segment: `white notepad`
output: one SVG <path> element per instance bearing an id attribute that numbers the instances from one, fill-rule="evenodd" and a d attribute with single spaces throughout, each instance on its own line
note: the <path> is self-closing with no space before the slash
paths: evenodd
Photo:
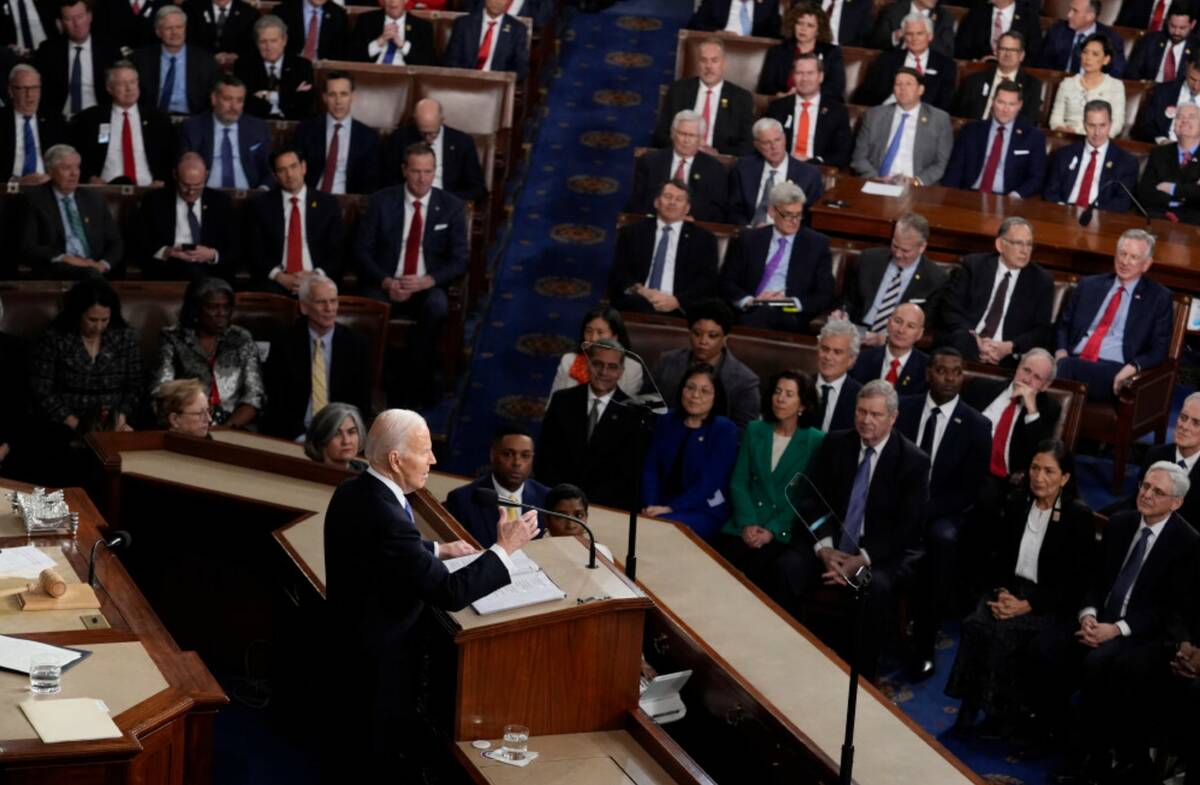
<path id="1" fill-rule="evenodd" d="M 904 185 L 877 182 L 877 181 L 868 180 L 863 185 L 861 189 L 863 193 L 892 197 L 898 197 L 902 195 L 904 191 Z"/>
<path id="2" fill-rule="evenodd" d="M 519 550 L 508 557 L 513 564 L 510 574 L 512 576 L 535 573 L 541 570 L 540 565 L 525 554 L 523 550 Z M 473 562 L 481 556 L 482 552 L 444 560 L 443 563 L 449 572 L 453 573 Z"/>
<path id="3" fill-rule="evenodd" d="M 567 595 L 540 568 L 537 572 L 511 575 L 512 583 L 472 603 L 472 607 L 478 614 L 483 615 L 519 608 L 541 603 L 564 599 Z"/>
<path id="4" fill-rule="evenodd" d="M 31 659 L 35 654 L 55 656 L 59 665 L 65 669 L 84 656 L 84 652 L 26 639 L 0 635 L 0 668 L 20 673 L 28 673 Z"/>
<path id="5" fill-rule="evenodd" d="M 18 704 L 44 743 L 51 743 L 116 738 L 123 735 L 109 715 L 107 706 L 100 700 L 88 698 L 76 698 L 51 700 L 30 698 Z"/>

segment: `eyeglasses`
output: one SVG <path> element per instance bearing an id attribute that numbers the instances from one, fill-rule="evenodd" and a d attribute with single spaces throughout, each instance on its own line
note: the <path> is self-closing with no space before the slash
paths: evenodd
<path id="1" fill-rule="evenodd" d="M 804 214 L 803 210 L 797 211 L 790 211 L 786 212 L 775 207 L 775 212 L 779 220 L 791 222 L 798 222 L 802 220 Z"/>
<path id="2" fill-rule="evenodd" d="M 1146 481 L 1142 481 L 1139 486 L 1140 491 L 1149 493 L 1157 500 L 1161 500 L 1169 497 L 1173 497 L 1173 495 L 1153 485 Z"/>
<path id="3" fill-rule="evenodd" d="M 1024 250 L 1031 250 L 1034 246 L 1034 241 L 1014 240 L 1005 237 L 1000 238 L 1006 243 L 1015 246 Z"/>

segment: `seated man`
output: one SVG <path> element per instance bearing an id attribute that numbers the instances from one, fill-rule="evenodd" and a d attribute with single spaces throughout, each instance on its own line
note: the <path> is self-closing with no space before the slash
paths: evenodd
<path id="1" fill-rule="evenodd" d="M 1126 212 L 1132 207 L 1129 195 L 1137 186 L 1138 162 L 1134 156 L 1117 145 L 1110 142 L 1111 106 L 1105 101 L 1096 100 L 1087 102 L 1084 110 L 1086 138 L 1056 150 L 1051 157 L 1043 197 L 1047 201 L 1074 205 L 1085 208 L 1095 203 L 1100 209 L 1116 212 Z"/>
<path id="2" fill-rule="evenodd" d="M 236 76 L 224 75 L 218 79 L 211 96 L 211 111 L 188 118 L 182 125 L 180 136 L 180 152 L 198 152 L 209 169 L 209 187 L 245 189 L 267 187 L 269 183 L 271 144 L 270 132 L 262 119 L 244 114 L 246 87 Z"/>
<path id="3" fill-rule="evenodd" d="M 145 277 L 154 280 L 192 281 L 207 277 L 231 278 L 237 267 L 239 226 L 229 194 L 206 186 L 208 171 L 198 153 L 185 153 L 180 159 L 174 173 L 174 187 L 148 190 L 141 204 L 136 225 L 138 261 Z"/>
<path id="4" fill-rule="evenodd" d="M 1011 30 L 998 39 L 995 64 L 964 78 L 957 89 L 951 111 L 951 115 L 973 119 L 989 119 L 996 88 L 1003 81 L 1011 81 L 1020 87 L 1022 95 L 1022 104 L 1019 116 L 1034 125 L 1040 123 L 1043 85 L 1040 79 L 1028 73 L 1022 66 L 1026 53 L 1026 38 L 1019 32 Z M 1040 43 L 1040 33 L 1033 39 Z M 1038 17 L 1034 14 L 1035 24 Z"/>
<path id="5" fill-rule="evenodd" d="M 139 73 L 143 109 L 156 109 L 163 114 L 194 115 L 205 111 L 208 97 L 218 76 L 217 64 L 211 53 L 201 48 L 187 45 L 187 16 L 177 5 L 162 5 L 156 13 L 154 27 L 158 42 L 144 46 L 134 51 L 130 58 Z"/>
<path id="6" fill-rule="evenodd" d="M 1170 290 L 1145 276 L 1153 262 L 1155 237 L 1141 229 L 1128 229 L 1120 237 L 1114 259 L 1114 273 L 1088 276 L 1080 280 L 1067 302 L 1058 323 L 1056 335 L 1058 375 L 1087 384 L 1089 400 L 1110 401 L 1115 399 L 1126 379 L 1141 371 L 1158 365 L 1166 360 L 1172 331 L 1173 302 Z"/>
<path id="7" fill-rule="evenodd" d="M 64 141 L 67 133 L 61 115 L 40 106 L 41 86 L 41 75 L 31 66 L 23 63 L 14 66 L 8 76 L 8 103 L 0 111 L 0 166 L 5 180 L 18 182 L 23 185 L 37 185 L 45 183 L 48 179 L 43 152 Z"/>
<path id="8" fill-rule="evenodd" d="M 1032 225 L 1024 218 L 1012 217 L 1001 222 L 994 254 L 981 253 L 964 256 L 941 301 L 941 313 L 944 330 L 938 338 L 938 344 L 954 346 L 967 360 L 1009 366 L 1015 365 L 1017 357 L 1036 347 L 1049 347 L 1051 342 L 1054 283 L 1049 273 L 1032 260 L 1034 241 Z"/>
<path id="9" fill-rule="evenodd" d="M 1200 225 L 1200 160 L 1197 156 L 1200 151 L 1200 106 L 1193 104 L 1180 104 L 1175 111 L 1174 130 L 1177 142 L 1160 145 L 1152 150 L 1138 184 L 1137 196 L 1152 216 L 1166 218 Z"/>
<path id="10" fill-rule="evenodd" d="M 940 181 L 948 163 L 953 142 L 953 135 L 948 115 L 942 110 L 922 102 L 924 88 L 921 76 L 912 68 L 904 67 L 896 72 L 893 84 L 895 103 L 872 107 L 863 115 L 850 168 L 855 174 L 866 177 L 879 178 L 898 183 L 911 182 L 917 185 L 935 185 Z"/>
<path id="11" fill-rule="evenodd" d="M 711 32 L 718 31 L 727 31 L 746 36 L 754 36 L 778 38 L 780 30 L 779 4 L 753 2 L 749 0 L 703 0 L 692 15 L 685 27 L 690 30 Z"/>
<path id="12" fill-rule="evenodd" d="M 339 302 L 337 284 L 324 276 L 308 276 L 300 283 L 298 295 L 301 316 L 284 336 L 273 341 L 264 370 L 264 381 L 269 402 L 263 418 L 263 432 L 280 438 L 295 439 L 304 435 L 313 417 L 330 402 L 351 404 L 366 416 L 371 410 L 372 361 L 367 340 L 337 322 Z"/>
<path id="13" fill-rule="evenodd" d="M 91 4 L 85 0 L 70 2 L 59 0 L 56 4 L 62 36 L 49 37 L 38 49 L 33 61 L 43 77 L 43 99 L 48 107 L 59 112 L 68 119 L 102 101 L 100 77 L 119 55 L 116 43 L 94 30 Z"/>
<path id="14" fill-rule="evenodd" d="M 661 109 L 653 138 L 654 146 L 662 148 L 671 144 L 672 122 L 680 110 L 691 109 L 703 119 L 704 136 L 700 144 L 700 150 L 708 154 L 745 155 L 752 151 L 751 125 L 754 116 L 752 96 L 747 90 L 725 80 L 725 47 L 721 39 L 714 38 L 703 41 L 696 48 L 699 75 L 675 81 L 669 88 Z"/>
<path id="15" fill-rule="evenodd" d="M 618 230 L 614 261 L 608 284 L 608 296 L 614 307 L 624 311 L 682 316 L 697 302 L 716 296 L 718 280 L 718 250 L 715 235 L 685 219 L 690 207 L 690 196 L 686 185 L 677 181 L 667 181 L 660 188 L 655 202 L 656 216 L 625 225 Z"/>
<path id="16" fill-rule="evenodd" d="M 297 120 L 313 115 L 313 86 L 315 82 L 312 65 L 306 58 L 285 54 L 288 35 L 286 24 L 277 16 L 269 14 L 257 20 L 254 26 L 255 48 L 239 59 L 234 71 L 245 84 L 247 92 L 245 107 L 246 113 L 262 119 Z"/>
<path id="17" fill-rule="evenodd" d="M 1167 461 L 1180 466 L 1186 471 L 1190 480 L 1200 480 L 1200 475 L 1196 478 L 1191 478 L 1191 474 L 1200 460 L 1200 393 L 1191 393 L 1184 401 L 1174 423 L 1173 429 L 1174 441 L 1161 445 L 1154 445 L 1149 448 L 1142 463 L 1144 467 L 1148 467 L 1159 461 Z M 1200 522 L 1200 483 L 1194 483 L 1178 513 L 1195 529 L 1198 524 L 1193 524 L 1193 520 Z"/>
<path id="18" fill-rule="evenodd" d="M 447 191 L 465 202 L 480 202 L 486 198 L 488 193 L 485 179 L 474 140 L 469 134 L 445 125 L 442 104 L 433 98 L 424 98 L 415 104 L 411 123 L 390 134 L 386 156 L 388 173 L 384 177 L 398 184 L 402 179 L 403 152 L 413 143 L 422 142 L 434 149 L 436 164 L 434 187 Z"/>
<path id="19" fill-rule="evenodd" d="M 1101 8 L 1101 0 L 1070 0 L 1067 19 L 1057 22 L 1047 30 L 1043 38 L 1043 45 L 1040 57 L 1037 61 L 1038 67 L 1075 74 L 1081 70 L 1081 51 L 1084 40 L 1093 33 L 1101 33 L 1109 38 L 1114 52 L 1110 63 L 1102 70 L 1118 80 L 1123 77 L 1126 63 L 1123 42 L 1119 34 L 1111 28 L 1097 21 Z"/>
<path id="20" fill-rule="evenodd" d="M 729 176 L 729 212 L 727 217 L 730 222 L 757 227 L 772 223 L 769 207 L 769 196 L 775 184 L 786 181 L 796 184 L 804 191 L 806 204 L 814 204 L 824 194 L 824 184 L 821 172 L 816 166 L 802 162 L 788 154 L 785 135 L 778 120 L 763 117 L 754 123 L 753 130 L 755 154 L 739 157 Z"/>
<path id="21" fill-rule="evenodd" d="M 1153 28 L 1137 40 L 1132 52 L 1123 78 L 1131 80 L 1145 80 L 1168 84 L 1176 82 L 1182 75 L 1184 64 L 1191 60 L 1200 49 L 1195 38 L 1196 23 L 1192 6 L 1187 2 L 1171 2 L 1165 14 L 1165 23 L 1160 19 L 1161 27 Z M 1156 7 L 1168 4 L 1163 0 L 1155 0 Z M 1134 3 L 1122 4 L 1122 13 Z"/>
<path id="22" fill-rule="evenodd" d="M 334 0 L 285 0 L 276 7 L 276 13 L 284 22 L 288 29 L 298 31 L 290 40 L 288 47 L 289 53 L 303 57 L 314 63 L 319 59 L 347 60 L 350 37 L 347 11 Z"/>
<path id="23" fill-rule="evenodd" d="M 122 60 L 113 64 L 106 73 L 106 89 L 112 103 L 96 105 L 73 117 L 69 132 L 82 156 L 81 176 L 90 184 L 118 183 L 145 186 L 160 186 L 169 178 L 176 147 L 175 132 L 168 117 L 153 109 L 139 107 L 140 88 L 138 74 L 131 62 Z"/>
<path id="24" fill-rule="evenodd" d="M 766 116 L 781 122 L 785 135 L 786 148 L 796 159 L 814 164 L 845 168 L 849 165 L 852 143 L 848 111 L 843 104 L 825 99 L 820 93 L 824 77 L 824 62 L 815 52 L 802 54 L 796 57 L 793 65 L 794 93 L 773 101 L 767 106 Z"/>
<path id="25" fill-rule="evenodd" d="M 777 565 L 779 603 L 797 618 L 802 616 L 805 599 L 817 585 L 842 586 L 861 579 L 860 571 L 869 570 L 871 589 L 866 599 L 865 618 L 858 649 L 854 654 L 865 679 L 875 680 L 883 630 L 894 625 L 898 593 L 913 574 L 915 554 L 921 546 L 921 531 L 927 516 L 930 463 L 928 457 L 894 427 L 900 405 L 894 389 L 886 382 L 875 379 L 858 391 L 853 429 L 827 434 L 810 466 L 813 485 L 830 507 L 819 501 L 814 503 L 822 515 L 827 509 L 833 513 L 814 533 L 818 541 L 815 546 L 806 538 L 796 538 L 793 547 L 781 556 Z"/>
<path id="26" fill-rule="evenodd" d="M 482 547 L 489 547 L 496 541 L 497 505 L 484 506 L 472 496 L 480 488 L 494 491 L 501 500 L 523 503 L 545 508 L 548 488 L 530 477 L 534 462 L 535 448 L 534 440 L 526 429 L 507 424 L 497 429 L 493 435 L 490 451 L 491 471 L 468 484 L 451 491 L 445 501 L 445 507 L 472 535 Z M 498 510 L 510 520 L 518 518 L 524 509 L 502 506 Z M 538 515 L 539 527 L 544 532 L 552 517 Z"/>
<path id="27" fill-rule="evenodd" d="M 860 351 L 859 331 L 853 324 L 844 320 L 831 319 L 822 328 L 818 337 L 818 372 L 814 380 L 820 402 L 819 429 L 827 433 L 854 427 L 855 400 L 862 385 L 848 373 L 856 362 Z"/>
<path id="28" fill-rule="evenodd" d="M 555 11 L 555 3 L 551 0 L 510 0 L 505 12 L 514 17 L 527 17 L 532 19 L 535 30 L 546 26 L 551 20 Z M 407 6 L 416 8 L 427 7 L 433 9 L 436 5 L 436 0 L 407 0 Z M 458 5 L 460 9 L 475 11 L 484 6 L 484 0 L 470 0 L 470 2 Z"/>
<path id="29" fill-rule="evenodd" d="M 905 49 L 887 49 L 876 59 L 852 99 L 852 103 L 870 106 L 895 102 L 899 97 L 889 92 L 896 75 L 903 69 L 912 69 L 924 86 L 924 102 L 942 110 L 948 110 L 953 97 L 957 71 L 955 62 L 948 53 L 941 53 L 931 48 L 933 22 L 921 13 L 910 13 L 904 19 L 903 25 Z"/>
<path id="30" fill-rule="evenodd" d="M 704 126 L 702 118 L 692 110 L 681 110 L 673 119 L 671 129 L 671 148 L 649 151 L 635 159 L 633 186 L 625 211 L 644 214 L 654 213 L 653 201 L 661 184 L 669 180 L 679 180 L 687 183 L 691 193 L 691 216 L 698 221 L 721 223 L 726 221 L 727 173 L 720 161 L 699 150 Z"/>
<path id="31" fill-rule="evenodd" d="M 883 345 L 870 347 L 862 350 L 850 372 L 851 376 L 864 385 L 874 379 L 883 379 L 905 395 L 922 395 L 926 388 L 926 372 L 929 356 L 914 346 L 924 334 L 925 315 L 920 306 L 912 303 L 905 303 L 896 307 L 887 323 L 886 341 Z"/>
<path id="32" fill-rule="evenodd" d="M 742 231 L 731 243 L 721 273 L 722 296 L 739 312 L 739 324 L 796 332 L 803 331 L 813 318 L 828 311 L 834 303 L 834 285 L 829 241 L 826 236 L 802 227 L 805 199 L 803 191 L 793 183 L 785 182 L 773 186 L 770 197 L 773 225 Z"/>
<path id="33" fill-rule="evenodd" d="M 1158 144 L 1166 144 L 1177 139 L 1175 128 L 1177 107 L 1200 101 L 1200 52 L 1188 60 L 1184 69 L 1185 76 L 1172 84 L 1163 84 L 1155 88 L 1149 97 L 1148 103 L 1144 105 L 1136 123 L 1131 132 L 1132 137 L 1136 140 Z"/>
<path id="34" fill-rule="evenodd" d="M 1171 16 L 1179 6 L 1184 6 L 1187 2 L 1172 2 L 1172 0 L 1127 0 L 1122 3 L 1113 25 L 1125 27 L 1143 28 L 1150 32 L 1156 32 L 1165 30 Z"/>
<path id="35" fill-rule="evenodd" d="M 959 130 L 942 182 L 944 186 L 1026 198 L 1040 194 L 1045 168 L 1045 138 L 1042 132 L 1019 115 L 1022 104 L 1021 88 L 1013 82 L 1002 82 L 995 89 L 991 119 L 973 121 Z"/>
<path id="36" fill-rule="evenodd" d="M 529 64 L 528 31 L 524 23 L 507 13 L 508 0 L 485 0 L 483 8 L 455 19 L 449 41 L 444 52 L 443 65 L 448 67 L 490 71 L 516 72 L 518 84 L 525 81 Z"/>
<path id="37" fill-rule="evenodd" d="M 235 65 L 240 55 L 254 48 L 254 24 L 260 16 L 256 6 L 244 0 L 187 0 L 181 5 L 191 22 L 188 26 L 187 37 L 189 42 L 212 53 L 219 67 L 228 68 Z"/>
<path id="38" fill-rule="evenodd" d="M 955 57 L 955 20 L 953 15 L 937 7 L 939 0 L 894 0 L 882 7 L 877 17 L 869 47 L 886 51 L 905 48 L 904 24 L 910 16 L 919 15 L 930 21 L 931 49 L 948 57 Z"/>
<path id="39" fill-rule="evenodd" d="M 81 160 L 74 148 L 60 144 L 50 148 L 44 157 L 50 182 L 26 190 L 21 194 L 24 201 L 20 254 L 34 269 L 35 277 L 41 279 L 77 279 L 91 276 L 118 274 L 123 261 L 124 249 L 119 229 L 106 204 L 103 196 L 87 189 L 78 190 Z"/>
<path id="40" fill-rule="evenodd" d="M 1006 34 L 1015 32 L 1033 47 L 1032 56 L 1036 60 L 1041 43 L 1042 31 L 1039 19 L 1039 9 L 1022 0 L 990 0 L 990 2 L 971 6 L 966 16 L 959 24 L 955 34 L 954 57 L 959 60 L 985 60 L 996 56 Z"/>
<path id="41" fill-rule="evenodd" d="M 354 76 L 346 71 L 331 70 L 326 72 L 322 95 L 325 112 L 319 116 L 301 121 L 295 130 L 294 143 L 308 163 L 307 184 L 326 193 L 368 194 L 374 192 L 379 178 L 379 133 L 351 116 L 355 87 Z"/>
<path id="42" fill-rule="evenodd" d="M 379 9 L 362 14 L 357 17 L 349 46 L 351 59 L 359 61 L 384 65 L 413 65 L 436 66 L 437 62 L 432 23 L 407 13 L 404 0 L 379 0 Z"/>
<path id="43" fill-rule="evenodd" d="M 276 186 L 250 200 L 246 210 L 248 245 L 248 260 L 255 283 L 274 294 L 296 295 L 306 277 L 319 276 L 340 280 L 343 268 L 345 231 L 340 205 L 334 196 L 307 187 L 305 180 L 307 168 L 297 149 L 288 147 L 273 153 L 271 157 Z M 351 403 L 340 397 L 331 399 Z"/>

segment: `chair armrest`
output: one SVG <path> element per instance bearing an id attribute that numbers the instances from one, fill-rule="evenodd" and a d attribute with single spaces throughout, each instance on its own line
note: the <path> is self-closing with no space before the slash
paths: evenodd
<path id="1" fill-rule="evenodd" d="M 1120 391 L 1118 397 L 1118 407 L 1126 410 L 1135 431 L 1141 426 L 1169 414 L 1178 364 L 1174 361 L 1170 361 L 1139 372 L 1130 377 Z"/>

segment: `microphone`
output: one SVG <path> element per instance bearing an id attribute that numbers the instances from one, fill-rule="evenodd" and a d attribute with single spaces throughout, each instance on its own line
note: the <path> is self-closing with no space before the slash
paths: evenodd
<path id="1" fill-rule="evenodd" d="M 789 482 L 785 490 L 785 500 L 802 526 L 812 539 L 815 546 L 822 541 L 816 532 L 827 523 L 832 523 L 840 534 L 845 531 L 833 510 L 812 481 L 802 472 L 798 472 Z M 836 563 L 832 568 L 850 588 L 860 591 L 870 584 L 872 576 L 869 566 L 865 564 L 859 567 L 852 576 L 846 574 Z M 796 491 L 800 493 L 810 492 L 821 505 L 817 510 L 820 516 L 810 522 L 811 515 L 802 514 L 790 491 Z M 801 481 L 807 488 L 801 488 Z"/>
<path id="2" fill-rule="evenodd" d="M 498 505 L 499 506 L 533 510 L 543 514 L 568 520 L 578 524 L 582 527 L 589 537 L 589 561 L 586 566 L 591 569 L 596 569 L 596 544 L 594 534 L 585 522 L 578 517 L 528 504 L 502 499 L 494 489 L 482 487 L 473 491 L 472 498 L 475 503 L 486 506 Z"/>
<path id="3" fill-rule="evenodd" d="M 124 530 L 120 530 L 115 532 L 111 538 L 107 540 L 102 538 L 97 540 L 92 547 L 89 560 L 88 586 L 94 587 L 96 578 L 96 562 L 99 546 L 103 544 L 108 550 L 116 550 L 131 545 L 132 538 L 129 532 Z"/>
<path id="4" fill-rule="evenodd" d="M 1090 224 L 1095 210 L 1098 205 L 1101 196 L 1109 186 L 1117 185 L 1127 194 L 1141 215 L 1145 218 L 1147 227 L 1151 227 L 1151 218 L 1148 212 L 1128 187 L 1119 180 L 1113 180 L 1101 185 L 1097 193 L 1097 197 L 1080 215 L 1078 219 L 1080 225 L 1086 227 Z"/>

